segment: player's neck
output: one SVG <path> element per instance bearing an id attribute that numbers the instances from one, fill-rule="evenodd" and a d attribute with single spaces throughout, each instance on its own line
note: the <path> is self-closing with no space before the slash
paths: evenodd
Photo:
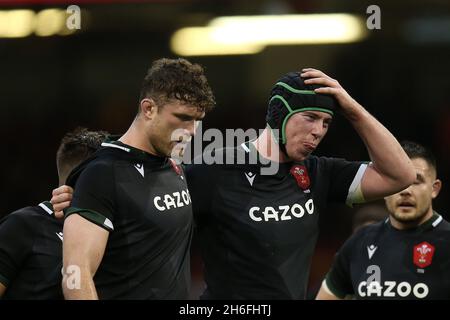
<path id="1" fill-rule="evenodd" d="M 390 222 L 392 226 L 396 229 L 401 230 L 406 230 L 418 227 L 433 217 L 433 210 L 431 205 L 426 214 L 422 216 L 423 217 L 418 220 L 409 222 L 403 222 L 396 220 L 391 214 L 390 218 Z"/>
<path id="2" fill-rule="evenodd" d="M 138 118 L 136 118 L 131 125 L 125 134 L 121 137 L 120 137 L 119 141 L 134 148 L 139 149 L 148 153 L 156 156 L 160 156 L 154 149 L 144 133 L 145 131 L 142 124 Z"/>
<path id="3" fill-rule="evenodd" d="M 284 153 L 280 151 L 279 145 L 275 142 L 274 138 L 268 128 L 265 128 L 264 130 L 258 138 L 252 142 L 259 153 L 263 157 L 272 161 L 280 162 L 281 163 L 291 161 Z"/>

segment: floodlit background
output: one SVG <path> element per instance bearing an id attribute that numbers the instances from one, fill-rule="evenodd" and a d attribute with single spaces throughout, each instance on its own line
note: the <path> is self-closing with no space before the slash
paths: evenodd
<path id="1" fill-rule="evenodd" d="M 54 154 L 63 135 L 78 126 L 118 133 L 125 132 L 135 115 L 141 82 L 152 61 L 158 58 L 183 56 L 203 65 L 218 102 L 216 110 L 207 116 L 203 128 L 263 128 L 268 94 L 273 83 L 281 74 L 304 67 L 319 68 L 338 80 L 348 92 L 384 124 L 397 138 L 415 140 L 432 148 L 438 160 L 438 173 L 443 182 L 443 190 L 434 204 L 436 210 L 449 220 L 450 193 L 450 2 L 446 0 L 403 0 L 391 1 L 341 0 L 193 1 L 185 0 L 157 1 L 19 1 L 0 1 L 0 132 L 3 144 L 0 160 L 0 217 L 15 209 L 49 199 L 52 190 L 58 184 Z M 311 272 L 311 295 L 319 284 L 331 261 L 336 250 L 350 234 L 353 211 L 342 206 L 331 206 L 321 217 L 321 232 Z M 367 160 L 368 156 L 360 139 L 343 117 L 338 116 L 330 131 L 316 152 L 320 155 L 344 157 L 351 160 Z M 68 30 L 65 24 L 67 6 L 77 3 L 81 9 L 81 30 Z M 202 286 L 201 263 L 194 240 L 193 253 L 194 287 L 191 297 L 196 298 Z M 381 7 L 381 30 L 367 30 L 367 7 L 373 3 Z"/>

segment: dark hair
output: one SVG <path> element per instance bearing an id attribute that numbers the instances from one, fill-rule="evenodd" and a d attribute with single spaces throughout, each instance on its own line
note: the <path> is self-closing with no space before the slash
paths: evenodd
<path id="1" fill-rule="evenodd" d="M 418 158 L 422 158 L 423 159 L 436 171 L 437 167 L 436 166 L 436 161 L 434 156 L 432 152 L 428 149 L 422 145 L 418 143 L 410 141 L 402 141 L 401 144 L 402 147 L 410 159 Z"/>
<path id="2" fill-rule="evenodd" d="M 109 133 L 105 131 L 89 131 L 85 128 L 78 127 L 74 130 L 66 134 L 62 139 L 56 155 L 57 164 L 60 180 L 69 174 L 72 169 L 93 154 L 96 150 L 100 148 L 101 144 L 107 137 Z"/>
<path id="3" fill-rule="evenodd" d="M 176 99 L 188 104 L 196 106 L 208 113 L 215 105 L 215 99 L 207 80 L 202 67 L 197 64 L 193 64 L 185 59 L 171 59 L 163 58 L 153 62 L 144 79 L 140 95 L 140 101 L 147 97 L 151 98 L 160 104 L 165 104 L 170 99 Z"/>

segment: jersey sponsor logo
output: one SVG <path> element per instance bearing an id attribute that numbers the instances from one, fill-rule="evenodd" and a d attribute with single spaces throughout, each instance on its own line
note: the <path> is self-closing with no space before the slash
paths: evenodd
<path id="1" fill-rule="evenodd" d="M 429 290 L 428 286 L 424 283 L 420 283 L 412 284 L 406 281 L 398 283 L 395 281 L 386 281 L 382 284 L 378 281 L 361 281 L 358 286 L 358 293 L 360 297 L 374 297 L 393 298 L 400 297 L 405 298 L 413 296 L 419 299 L 427 297 Z"/>
<path id="2" fill-rule="evenodd" d="M 180 192 L 175 192 L 171 194 L 167 194 L 159 196 L 154 197 L 153 202 L 156 208 L 160 211 L 170 210 L 186 206 L 191 203 L 191 198 L 188 189 L 186 189 Z"/>
<path id="3" fill-rule="evenodd" d="M 144 168 L 143 164 L 135 164 L 134 166 L 137 170 L 142 176 L 143 178 L 144 176 Z"/>
<path id="4" fill-rule="evenodd" d="M 251 172 L 247 172 L 249 173 L 245 173 L 245 175 L 247 179 L 251 186 L 253 185 L 254 177 L 255 179 L 256 174 L 255 174 Z"/>
<path id="5" fill-rule="evenodd" d="M 295 166 L 291 167 L 290 172 L 296 180 L 298 185 L 302 190 L 309 191 L 310 181 L 310 180 L 306 167 L 302 165 L 293 165 Z"/>
<path id="6" fill-rule="evenodd" d="M 61 241 L 63 241 L 63 233 L 61 232 L 57 233 L 56 234 Z"/>
<path id="7" fill-rule="evenodd" d="M 413 260 L 414 264 L 420 268 L 424 268 L 428 266 L 432 263 L 432 259 L 435 251 L 435 247 L 427 242 L 423 242 L 414 246 L 413 256 Z"/>
<path id="8" fill-rule="evenodd" d="M 306 213 L 310 215 L 314 213 L 314 204 L 313 199 L 309 199 L 303 206 L 297 203 L 291 206 L 287 205 L 281 205 L 276 208 L 270 206 L 262 208 L 256 206 L 249 208 L 249 215 L 252 220 L 258 222 L 264 221 L 267 222 L 271 220 L 280 221 L 285 221 L 290 220 L 293 218 L 302 218 Z"/>
<path id="9" fill-rule="evenodd" d="M 369 259 L 370 260 L 377 249 L 377 246 L 374 246 L 373 244 L 369 246 L 367 246 L 368 255 Z"/>

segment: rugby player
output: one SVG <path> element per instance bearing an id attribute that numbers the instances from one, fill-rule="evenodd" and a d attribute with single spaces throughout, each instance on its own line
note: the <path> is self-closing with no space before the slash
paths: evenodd
<path id="1" fill-rule="evenodd" d="M 412 161 L 417 173 L 416 181 L 406 189 L 385 198 L 386 206 L 390 213 L 389 218 L 381 222 L 367 226 L 350 237 L 336 255 L 335 260 L 318 294 L 317 299 L 342 299 L 351 297 L 359 299 L 450 299 L 450 280 L 448 273 L 450 266 L 450 224 L 432 209 L 432 200 L 438 196 L 442 183 L 437 177 L 435 158 L 430 151 L 423 146 L 413 142 L 406 142 L 401 144 Z"/>
<path id="2" fill-rule="evenodd" d="M 29 299 L 62 299 L 61 280 L 63 228 L 63 220 L 55 218 L 51 202 L 45 201 L 36 206 L 31 206 L 20 209 L 8 215 L 0 221 L 0 297 L 7 299 L 18 299 L 22 300 Z M 71 170 L 95 152 L 107 136 L 106 132 L 89 131 L 84 128 L 78 128 L 64 136 L 58 149 L 56 156 L 57 167 L 60 186 L 64 184 Z"/>

